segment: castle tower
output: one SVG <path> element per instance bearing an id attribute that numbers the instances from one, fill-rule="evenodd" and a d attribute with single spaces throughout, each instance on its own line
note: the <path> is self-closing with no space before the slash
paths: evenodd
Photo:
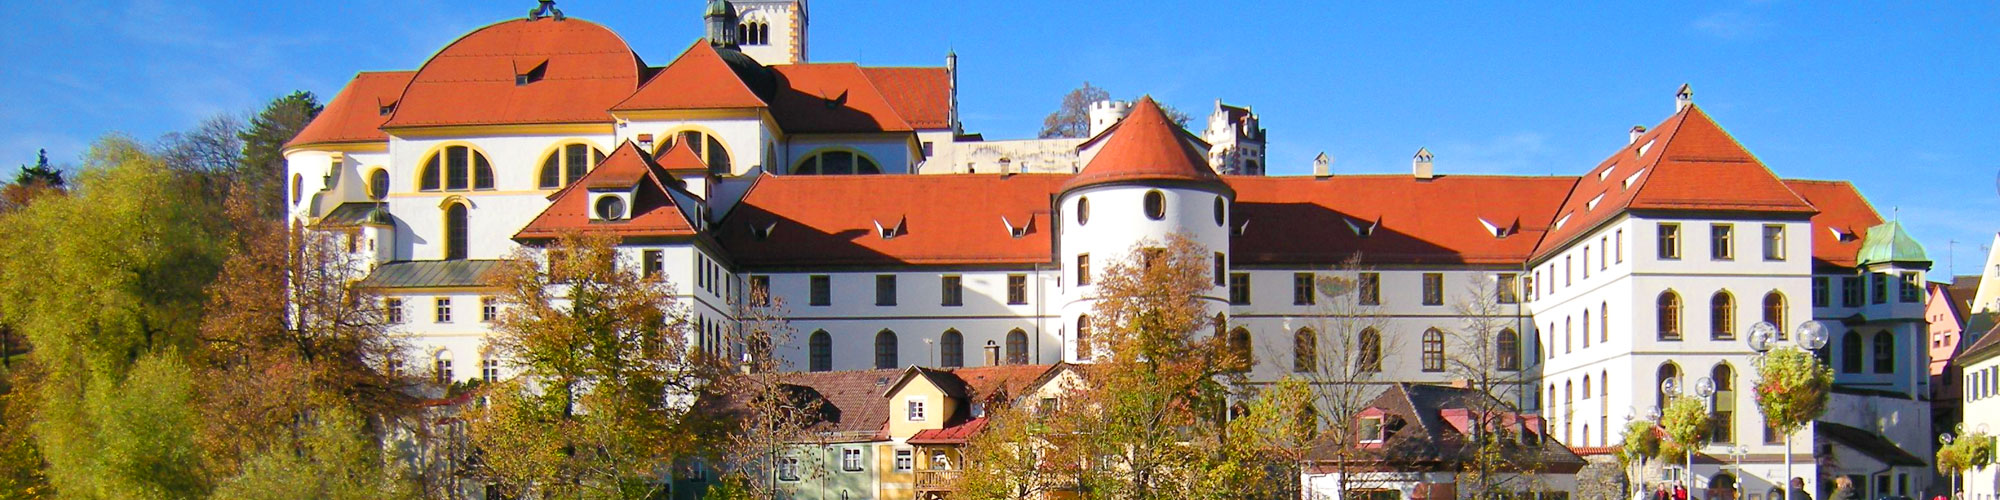
<path id="1" fill-rule="evenodd" d="M 1208 155 L 1208 163 L 1216 172 L 1227 175 L 1265 175 L 1266 166 L 1265 155 L 1266 131 L 1261 127 L 1258 117 L 1250 108 L 1226 105 L 1218 98 L 1202 138 L 1211 145 Z"/>
<path id="2" fill-rule="evenodd" d="M 1121 120 L 1132 110 L 1132 103 L 1123 101 L 1108 100 L 1094 102 L 1089 105 L 1089 112 L 1090 128 L 1088 137 L 1095 137 Z"/>
<path id="3" fill-rule="evenodd" d="M 739 49 L 760 63 L 768 65 L 808 63 L 807 50 L 807 30 L 809 23 L 806 2 L 802 0 L 740 0 L 729 2 L 736 18 L 733 22 Z"/>
<path id="4" fill-rule="evenodd" d="M 1079 344 L 1089 344 L 1089 318 L 1095 305 L 1095 279 L 1115 263 L 1133 257 L 1139 247 L 1165 245 L 1173 234 L 1183 234 L 1226 266 L 1229 243 L 1229 211 L 1233 210 L 1234 190 L 1209 168 L 1191 136 L 1170 121 L 1157 103 L 1148 96 L 1131 105 L 1092 107 L 1094 129 L 1101 109 L 1107 114 L 1119 108 L 1131 110 L 1124 122 L 1103 139 L 1099 151 L 1077 175 L 1063 185 L 1057 200 L 1059 256 L 1063 271 L 1063 298 L 1059 300 L 1063 321 L 1064 361 L 1089 362 L 1088 351 L 1079 352 Z M 1221 313 L 1226 296 L 1226 283 L 1219 283 L 1204 292 L 1213 308 L 1209 315 Z"/>

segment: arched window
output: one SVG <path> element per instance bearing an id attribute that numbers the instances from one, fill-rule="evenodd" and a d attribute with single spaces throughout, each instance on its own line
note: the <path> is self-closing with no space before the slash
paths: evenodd
<path id="1" fill-rule="evenodd" d="M 1735 396 L 1735 376 L 1733 368 L 1728 363 L 1719 363 L 1712 368 L 1710 377 L 1716 387 L 1711 407 L 1713 411 L 1711 416 L 1712 428 L 1710 435 L 1713 442 L 1727 444 L 1734 442 L 1733 429 L 1733 420 Z"/>
<path id="2" fill-rule="evenodd" d="M 1582 388 L 1581 395 L 1582 399 L 1587 400 L 1591 399 L 1592 389 L 1592 379 L 1587 373 L 1582 380 Z"/>
<path id="3" fill-rule="evenodd" d="M 1735 322 L 1735 302 L 1732 294 L 1724 290 L 1713 295 L 1711 301 L 1711 337 L 1715 340 L 1729 340 L 1735 338 L 1734 330 Z"/>
<path id="4" fill-rule="evenodd" d="M 453 356 L 450 350 L 440 350 L 433 355 L 433 374 L 435 382 L 441 385 L 447 385 L 452 384 L 455 380 L 455 376 L 453 362 Z"/>
<path id="5" fill-rule="evenodd" d="M 1581 316 L 1582 327 L 1580 336 L 1584 348 L 1589 348 L 1591 344 L 1589 332 L 1591 331 L 1591 317 L 1586 307 Z"/>
<path id="6" fill-rule="evenodd" d="M 1573 404 L 1574 400 L 1573 382 L 1565 380 L 1563 385 L 1564 403 L 1563 414 L 1567 417 L 1573 414 L 1574 410 Z"/>
<path id="7" fill-rule="evenodd" d="M 1444 334 L 1435 328 L 1430 328 L 1425 331 L 1422 337 L 1422 369 L 1426 372 L 1443 372 L 1445 367 L 1444 352 Z"/>
<path id="8" fill-rule="evenodd" d="M 543 189 L 558 189 L 579 180 L 590 169 L 604 160 L 605 154 L 587 144 L 576 143 L 562 146 L 545 157 L 538 175 L 538 188 Z"/>
<path id="9" fill-rule="evenodd" d="M 370 171 L 367 186 L 369 197 L 374 200 L 380 201 L 386 198 L 390 188 L 390 176 L 387 170 L 378 168 Z"/>
<path id="10" fill-rule="evenodd" d="M 1843 337 L 1841 345 L 1842 359 L 1841 372 L 1846 373 L 1862 373 L 1864 360 L 1863 343 L 1861 336 L 1857 332 L 1849 331 Z"/>
<path id="11" fill-rule="evenodd" d="M 730 156 L 726 146 L 715 136 L 696 130 L 683 130 L 669 136 L 667 140 L 658 145 L 654 154 L 658 155 L 670 150 L 676 143 L 686 141 L 692 151 L 708 165 L 710 175 L 729 175 L 733 173 Z"/>
<path id="12" fill-rule="evenodd" d="M 1076 207 L 1076 219 L 1079 226 L 1087 225 L 1089 218 L 1089 201 L 1087 197 L 1079 197 Z"/>
<path id="13" fill-rule="evenodd" d="M 1294 371 L 1303 373 L 1316 371 L 1317 361 L 1317 335 L 1311 328 L 1302 328 L 1295 333 L 1294 346 Z"/>
<path id="14" fill-rule="evenodd" d="M 765 45 L 770 43 L 770 28 L 769 24 L 759 22 L 757 25 L 757 35 L 760 45 Z"/>
<path id="15" fill-rule="evenodd" d="M 826 151 L 808 157 L 798 164 L 792 173 L 804 175 L 840 175 L 881 174 L 881 169 L 874 161 L 864 156 L 847 151 Z"/>
<path id="16" fill-rule="evenodd" d="M 1668 290 L 1660 295 L 1657 300 L 1658 332 L 1658 338 L 1662 340 L 1681 340 L 1680 326 L 1681 308 L 1680 298 L 1674 291 Z"/>
<path id="17" fill-rule="evenodd" d="M 1887 331 L 1882 331 L 1875 334 L 1873 338 L 1873 348 L 1874 372 L 1878 374 L 1894 373 L 1895 357 L 1895 348 L 1893 335 Z"/>
<path id="18" fill-rule="evenodd" d="M 1497 363 L 1500 370 L 1507 371 L 1517 371 L 1521 369 L 1521 360 L 1520 337 L 1513 329 L 1504 329 L 1497 335 L 1496 348 Z"/>
<path id="19" fill-rule="evenodd" d="M 462 203 L 453 203 L 446 208 L 444 222 L 445 236 L 445 260 L 462 260 L 467 258 L 469 214 L 466 205 Z"/>
<path id="20" fill-rule="evenodd" d="M 1092 357 L 1093 351 L 1090 341 L 1090 323 L 1088 315 L 1080 315 L 1077 321 L 1075 335 L 1076 355 L 1079 360 L 1087 360 Z"/>
<path id="21" fill-rule="evenodd" d="M 1213 208 L 1214 221 L 1218 227 L 1225 226 L 1226 220 L 1226 200 L 1220 196 L 1216 196 L 1214 201 Z"/>
<path id="22" fill-rule="evenodd" d="M 894 332 L 886 329 L 879 332 L 875 338 L 875 369 L 892 369 L 898 367 L 898 352 L 897 337 Z"/>
<path id="23" fill-rule="evenodd" d="M 1227 342 L 1227 347 L 1231 356 L 1231 362 L 1237 371 L 1248 371 L 1255 365 L 1254 350 L 1250 334 L 1245 328 L 1239 327 L 1230 332 Z"/>
<path id="24" fill-rule="evenodd" d="M 1659 390 L 1663 382 L 1670 379 L 1677 380 L 1680 378 L 1680 371 L 1677 365 L 1671 362 L 1667 362 L 1661 364 L 1657 371 L 1656 381 L 1654 385 L 1650 390 L 1656 395 L 1656 408 L 1662 411 L 1666 408 L 1666 396 L 1663 391 Z"/>
<path id="25" fill-rule="evenodd" d="M 1143 198 L 1143 205 L 1144 211 L 1147 217 L 1152 220 L 1161 220 L 1165 218 L 1164 195 L 1161 191 L 1155 190 L 1146 192 Z"/>
<path id="26" fill-rule="evenodd" d="M 1028 364 L 1028 340 L 1027 335 L 1022 329 L 1014 329 L 1007 334 L 1006 341 L 1006 363 L 1016 365 Z"/>
<path id="27" fill-rule="evenodd" d="M 1778 340 L 1788 340 L 1788 326 L 1786 320 L 1786 300 L 1783 294 L 1775 290 L 1766 294 L 1763 301 L 1763 321 L 1771 324 L 1777 328 L 1778 334 Z"/>
<path id="28" fill-rule="evenodd" d="M 1356 372 L 1372 373 L 1381 371 L 1381 347 L 1382 343 L 1380 333 L 1373 327 L 1363 329 L 1358 336 L 1357 347 Z"/>
<path id="29" fill-rule="evenodd" d="M 810 335 L 809 342 L 809 371 L 816 372 L 825 372 L 832 370 L 831 354 L 832 348 L 830 335 L 825 330 L 817 330 Z"/>
<path id="30" fill-rule="evenodd" d="M 1608 315 L 1608 301 L 1600 304 L 1599 324 L 1600 338 L 1600 342 L 1609 342 L 1608 330 L 1610 322 Z"/>
<path id="31" fill-rule="evenodd" d="M 484 154 L 467 146 L 447 146 L 431 154 L 423 163 L 419 174 L 421 191 L 448 191 L 485 190 L 494 188 L 494 174 L 490 163 Z"/>
<path id="32" fill-rule="evenodd" d="M 958 331 L 953 329 L 945 331 L 942 335 L 939 343 L 940 347 L 940 359 L 942 367 L 964 367 L 964 356 L 963 335 Z"/>

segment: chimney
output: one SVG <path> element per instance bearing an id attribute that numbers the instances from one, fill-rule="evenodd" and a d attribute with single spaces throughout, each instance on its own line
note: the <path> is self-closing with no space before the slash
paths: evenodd
<path id="1" fill-rule="evenodd" d="M 1629 144 L 1637 143 L 1635 142 L 1646 133 L 1647 129 L 1642 125 L 1635 125 L 1630 131 L 1628 143 Z"/>
<path id="2" fill-rule="evenodd" d="M 1331 167 L 1333 159 L 1322 151 L 1315 159 L 1313 165 L 1313 173 L 1316 178 L 1323 179 L 1330 177 L 1332 174 Z"/>
<path id="3" fill-rule="evenodd" d="M 1675 95 L 1676 99 L 1676 113 L 1680 112 L 1692 104 L 1692 99 L 1693 93 L 1690 85 L 1684 83 L 1679 89 Z"/>
<path id="4" fill-rule="evenodd" d="M 1413 175 L 1416 179 L 1423 180 L 1428 180 L 1434 178 L 1433 165 L 1433 155 L 1425 148 L 1420 148 L 1413 158 Z"/>
<path id="5" fill-rule="evenodd" d="M 637 146 L 642 150 L 648 152 L 653 151 L 654 138 L 653 134 L 640 134 L 636 136 Z"/>
<path id="6" fill-rule="evenodd" d="M 958 57 L 954 50 L 949 50 L 946 59 L 946 69 L 950 100 L 948 112 L 948 124 L 954 135 L 963 133 L 958 112 L 957 65 Z"/>

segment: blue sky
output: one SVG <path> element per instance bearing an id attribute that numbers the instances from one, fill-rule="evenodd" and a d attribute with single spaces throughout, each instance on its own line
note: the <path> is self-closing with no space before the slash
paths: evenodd
<path id="1" fill-rule="evenodd" d="M 1417 147 L 1430 147 L 1441 173 L 1582 174 L 1624 142 L 1632 124 L 1654 125 L 1671 113 L 1673 89 L 1692 82 L 1699 103 L 1782 177 L 1853 180 L 1885 216 L 1895 211 L 1926 245 L 1941 271 L 1976 272 L 2000 222 L 1995 186 L 2000 159 L 2000 5 L 1991 2 L 1879 4 L 1834 9 L 1812 2 L 1625 2 L 1524 7 L 1515 2 L 1134 2 L 822 0 L 812 3 L 811 59 L 882 65 L 940 65 L 948 48 L 961 55 L 961 98 L 966 127 L 990 138 L 1030 137 L 1064 92 L 1087 80 L 1125 99 L 1146 93 L 1200 116 L 1217 100 L 1255 107 L 1272 136 L 1268 160 L 1275 174 L 1305 174 L 1318 151 L 1335 156 L 1337 172 L 1404 172 Z M 71 0 L 11 4 L 9 36 L 1 38 L 0 167 L 30 163 L 37 148 L 47 148 L 58 163 L 74 163 L 92 139 L 114 131 L 149 140 L 218 113 L 243 113 L 295 88 L 330 97 L 358 70 L 414 69 L 436 50 L 473 28 L 525 14 L 533 0 L 290 0 L 279 2 L 194 2 L 182 0 Z M 649 1 L 564 0 L 560 8 L 617 30 L 649 64 L 662 65 L 700 34 L 701 0 Z"/>

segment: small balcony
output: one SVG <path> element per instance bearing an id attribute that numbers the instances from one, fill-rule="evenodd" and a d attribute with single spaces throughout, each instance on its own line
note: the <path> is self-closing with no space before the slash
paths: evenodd
<path id="1" fill-rule="evenodd" d="M 919 493 L 928 492 L 946 492 L 951 491 L 961 472 L 957 470 L 916 470 L 915 475 L 915 488 Z"/>

